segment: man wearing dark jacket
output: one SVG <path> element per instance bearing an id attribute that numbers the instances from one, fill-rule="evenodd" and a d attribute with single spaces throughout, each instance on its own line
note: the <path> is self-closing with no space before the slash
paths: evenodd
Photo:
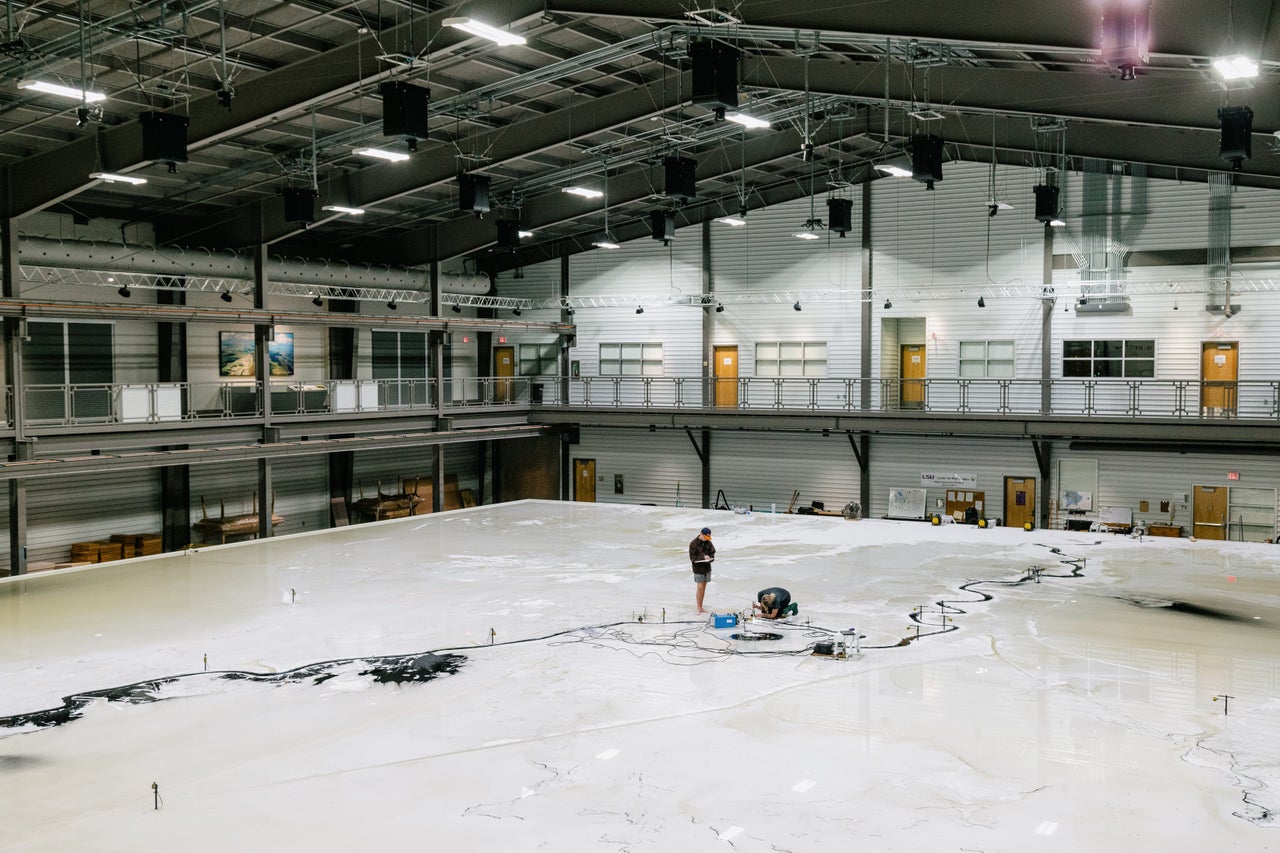
<path id="1" fill-rule="evenodd" d="M 706 587 L 711 575 L 711 564 L 715 557 L 716 550 L 711 540 L 711 532 L 709 528 L 703 527 L 699 535 L 690 542 L 689 549 L 689 555 L 692 566 L 693 576 L 696 587 L 696 605 L 698 614 L 704 613 L 703 604 Z"/>

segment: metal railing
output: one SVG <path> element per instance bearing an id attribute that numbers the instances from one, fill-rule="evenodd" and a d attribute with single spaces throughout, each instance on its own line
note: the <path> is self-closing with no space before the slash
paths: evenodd
<path id="1" fill-rule="evenodd" d="M 269 383 L 272 418 L 408 412 L 561 405 L 624 408 L 716 408 L 747 411 L 911 412 L 1021 416 L 1051 415 L 1280 421 L 1280 380 L 1227 382 L 1139 379 L 983 379 L 811 378 L 591 377 L 568 379 L 546 376 L 447 378 L 440 387 L 431 379 L 369 379 Z M 64 427 L 264 418 L 261 382 L 218 382 L 34 385 L 23 388 L 26 425 Z M 8 427 L 13 428 L 11 390 L 6 388 L 3 399 Z"/>
<path id="2" fill-rule="evenodd" d="M 1225 418 L 1248 420 L 1280 420 L 1280 380 L 1224 382 L 1202 382 L 1198 380 L 1116 379 L 1064 379 L 1042 380 L 947 378 L 910 379 L 886 378 L 764 378 L 710 379 L 679 377 L 587 377 L 568 380 L 568 397 L 562 400 L 561 381 L 555 377 L 534 378 L 544 405 L 598 406 L 637 408 L 723 408 L 739 410 L 799 410 L 840 412 L 887 411 L 1028 416 L 1045 414 L 1120 417 Z"/>

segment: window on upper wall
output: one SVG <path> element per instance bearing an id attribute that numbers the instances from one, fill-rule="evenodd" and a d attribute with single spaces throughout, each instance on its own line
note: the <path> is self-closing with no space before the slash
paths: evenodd
<path id="1" fill-rule="evenodd" d="M 998 378 L 1002 379 L 1014 377 L 1014 341 L 961 341 L 959 348 L 959 377 L 964 378 Z"/>
<path id="2" fill-rule="evenodd" d="M 382 405 L 392 406 L 420 404 L 427 402 L 427 393 L 429 368 L 427 337 L 425 332 L 372 330 L 371 334 L 372 352 L 372 378 L 382 380 L 379 384 Z"/>
<path id="3" fill-rule="evenodd" d="M 643 376 L 650 377 L 663 375 L 663 343 L 600 343 L 599 348 L 599 375 L 604 376 Z"/>
<path id="4" fill-rule="evenodd" d="M 23 347 L 23 380 L 27 384 L 26 397 L 29 418 L 33 420 L 61 421 L 70 418 L 81 422 L 108 418 L 111 411 L 111 385 L 114 381 L 114 328 L 110 323 L 30 320 L 28 324 L 28 339 Z M 61 386 L 77 386 L 74 394 L 67 395 Z M 72 403 L 68 412 L 68 397 Z"/>
<path id="5" fill-rule="evenodd" d="M 555 342 L 537 344 L 521 344 L 519 348 L 519 367 L 521 376 L 535 376 L 554 375 L 558 373 L 559 355 L 559 345 Z"/>
<path id="6" fill-rule="evenodd" d="M 1063 378 L 1154 378 L 1155 372 L 1155 341 L 1150 339 L 1130 340 L 1063 340 Z"/>
<path id="7" fill-rule="evenodd" d="M 759 377 L 808 377 L 815 378 L 827 376 L 827 342 L 758 342 L 755 346 L 755 375 Z"/>

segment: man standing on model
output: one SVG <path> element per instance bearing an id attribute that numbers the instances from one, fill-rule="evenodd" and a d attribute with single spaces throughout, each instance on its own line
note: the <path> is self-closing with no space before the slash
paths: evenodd
<path id="1" fill-rule="evenodd" d="M 711 540 L 711 532 L 709 528 L 703 527 L 699 535 L 690 542 L 689 553 L 696 590 L 697 614 L 704 614 L 703 604 L 706 587 L 711 575 L 711 564 L 715 557 L 716 550 Z"/>

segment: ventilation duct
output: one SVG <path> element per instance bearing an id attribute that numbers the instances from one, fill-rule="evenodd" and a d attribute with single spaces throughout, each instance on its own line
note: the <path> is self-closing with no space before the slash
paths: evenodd
<path id="1" fill-rule="evenodd" d="M 19 241 L 19 264 L 31 266 L 170 276 L 197 276 L 253 281 L 253 257 L 230 252 L 174 248 L 158 249 L 140 245 L 21 237 Z M 396 267 L 359 266 L 338 262 L 311 261 L 276 256 L 268 259 L 267 279 L 284 283 L 396 289 L 422 291 L 427 289 L 428 273 L 424 270 Z M 492 287 L 487 276 L 445 272 L 441 277 L 442 292 L 475 295 L 486 295 Z"/>
<path id="2" fill-rule="evenodd" d="M 1082 227 L 1081 250 L 1076 258 L 1080 267 L 1081 297 L 1077 304 L 1077 313 L 1118 313 L 1130 311 L 1126 288 L 1127 262 L 1134 241 L 1144 228 L 1148 217 L 1146 166 L 1137 163 L 1130 166 L 1131 173 L 1127 181 L 1121 164 L 1091 158 L 1084 161 L 1082 200 Z M 1126 185 L 1130 191 L 1125 200 Z"/>

